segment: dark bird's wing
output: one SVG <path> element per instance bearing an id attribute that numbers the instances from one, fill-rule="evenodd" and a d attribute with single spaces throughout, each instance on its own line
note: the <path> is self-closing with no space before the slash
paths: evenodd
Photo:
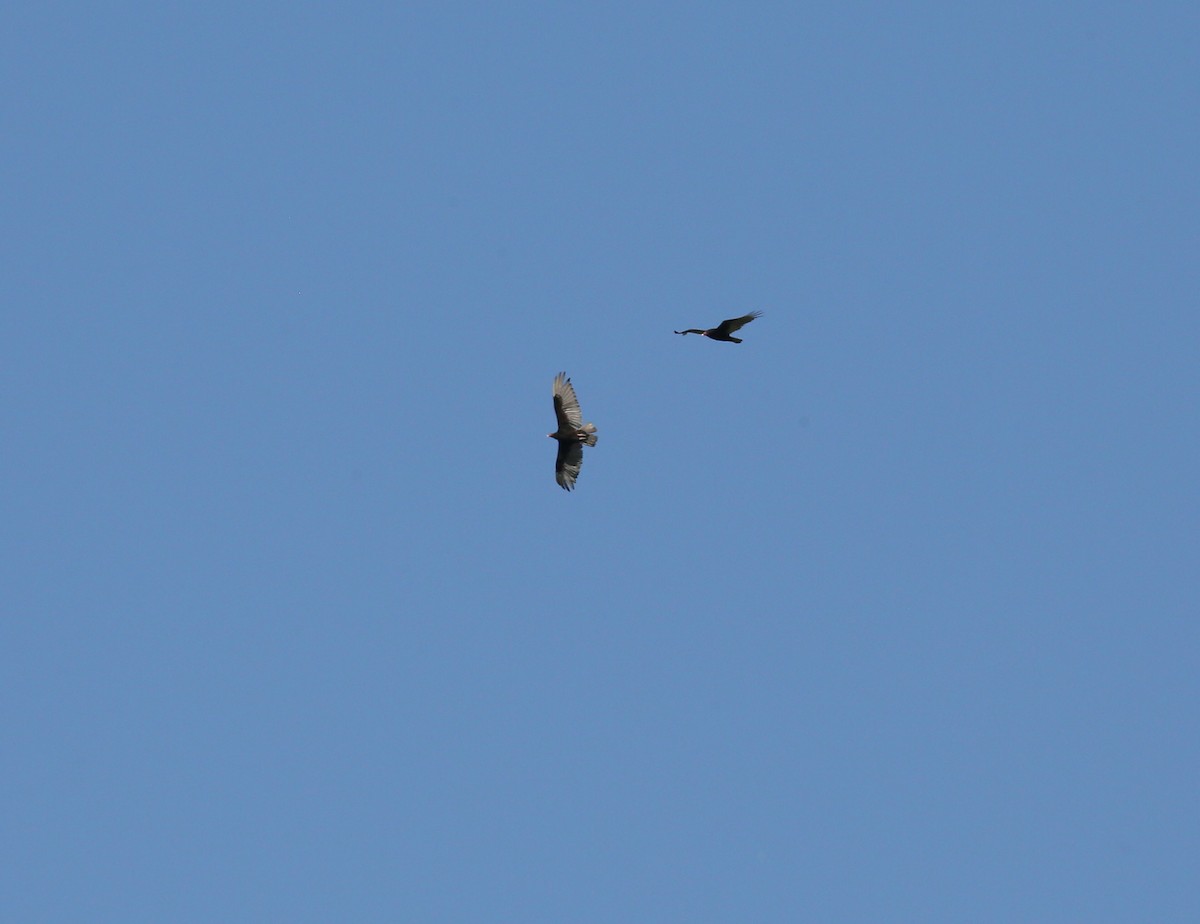
<path id="1" fill-rule="evenodd" d="M 572 490 L 574 486 L 582 465 L 583 455 L 582 445 L 577 441 L 571 440 L 559 442 L 555 467 L 556 479 L 557 483 L 567 491 Z"/>
<path id="2" fill-rule="evenodd" d="M 738 318 L 724 320 L 713 332 L 718 336 L 725 336 L 735 332 L 748 323 L 761 316 L 761 312 L 756 311 Z"/>
<path id="3" fill-rule="evenodd" d="M 574 429 L 580 428 L 583 422 L 580 406 L 571 382 L 564 373 L 559 373 L 556 377 L 553 384 L 553 395 L 554 405 L 559 431 L 569 428 Z"/>
<path id="4" fill-rule="evenodd" d="M 707 332 L 700 329 L 687 329 L 689 330 L 678 331 L 674 331 L 675 334 L 683 335 L 692 334 L 703 334 Z"/>

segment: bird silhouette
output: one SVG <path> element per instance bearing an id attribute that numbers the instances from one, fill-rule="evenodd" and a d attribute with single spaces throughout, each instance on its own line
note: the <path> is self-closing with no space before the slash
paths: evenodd
<path id="1" fill-rule="evenodd" d="M 584 424 L 579 403 L 571 382 L 564 372 L 560 372 L 553 381 L 553 400 L 557 423 L 557 431 L 546 435 L 558 441 L 558 448 L 555 466 L 556 481 L 564 490 L 571 491 L 580 472 L 583 454 L 582 445 L 594 446 L 597 441 L 597 433 L 595 425 L 591 423 Z"/>
<path id="2" fill-rule="evenodd" d="M 724 320 L 715 328 L 707 329 L 691 329 L 680 331 L 674 331 L 675 334 L 683 335 L 690 334 L 698 334 L 714 340 L 738 343 L 743 343 L 742 339 L 732 336 L 732 333 L 761 316 L 762 312 L 755 311 L 741 317 Z"/>

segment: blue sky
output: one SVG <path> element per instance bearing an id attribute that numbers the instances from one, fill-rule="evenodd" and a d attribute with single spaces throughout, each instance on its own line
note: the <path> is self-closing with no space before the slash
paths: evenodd
<path id="1" fill-rule="evenodd" d="M 1200 14 L 1193 3 L 441 4 L 16 4 L 1 12 L 0 501 L 1 918 L 14 921 L 1027 922 L 1200 920 L 1200 632 L 1197 628 L 1200 288 Z M 554 485 L 550 383 L 563 369 L 600 434 L 571 495 Z M 740 347 L 671 334 L 761 309 Z"/>

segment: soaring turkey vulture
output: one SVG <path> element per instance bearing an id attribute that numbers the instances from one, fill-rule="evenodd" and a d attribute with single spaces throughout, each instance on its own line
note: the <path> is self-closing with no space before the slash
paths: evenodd
<path id="1" fill-rule="evenodd" d="M 556 481 L 566 491 L 572 490 L 581 468 L 583 455 L 582 445 L 594 446 L 597 441 L 596 426 L 591 423 L 583 424 L 580 406 L 571 382 L 564 372 L 560 372 L 553 381 L 553 399 L 558 431 L 546 435 L 559 441 L 555 467 Z"/>
<path id="2" fill-rule="evenodd" d="M 755 311 L 741 317 L 722 321 L 717 327 L 705 330 L 695 329 L 673 332 L 680 335 L 693 334 L 699 334 L 714 340 L 742 343 L 742 339 L 733 336 L 731 334 L 760 316 L 763 312 Z"/>

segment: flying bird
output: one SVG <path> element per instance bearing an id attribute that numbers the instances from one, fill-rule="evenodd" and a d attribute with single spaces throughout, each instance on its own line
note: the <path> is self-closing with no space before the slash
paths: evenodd
<path id="1" fill-rule="evenodd" d="M 546 435 L 559 441 L 555 467 L 556 482 L 565 490 L 571 491 L 580 472 L 583 456 L 582 445 L 594 446 L 597 441 L 597 433 L 595 425 L 591 423 L 583 424 L 580 406 L 571 382 L 564 372 L 560 372 L 553 381 L 553 400 L 557 423 L 557 431 Z"/>
<path id="2" fill-rule="evenodd" d="M 680 331 L 674 331 L 675 334 L 683 335 L 690 334 L 698 334 L 714 340 L 738 343 L 742 343 L 742 339 L 732 336 L 740 328 L 761 316 L 762 312 L 755 311 L 741 317 L 722 321 L 717 327 L 705 330 L 697 329 L 691 329 Z"/>

